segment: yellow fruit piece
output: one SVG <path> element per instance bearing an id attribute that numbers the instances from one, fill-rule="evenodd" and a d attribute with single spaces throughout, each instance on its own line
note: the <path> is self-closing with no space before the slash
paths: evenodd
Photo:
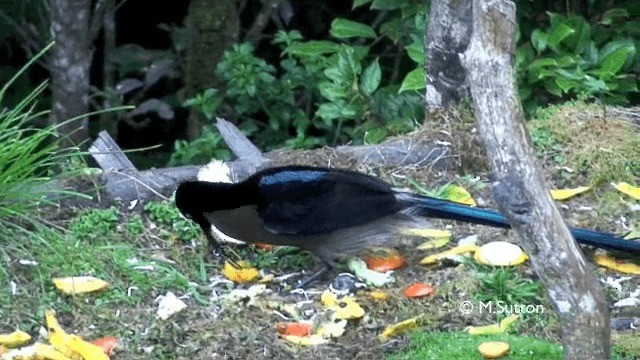
<path id="1" fill-rule="evenodd" d="M 591 189 L 591 187 L 587 186 L 580 186 L 582 187 L 563 189 L 556 189 L 550 190 L 551 195 L 554 200 L 565 200 L 587 191 Z"/>
<path id="2" fill-rule="evenodd" d="M 427 238 L 438 239 L 451 239 L 452 235 L 451 231 L 445 230 L 425 228 L 410 228 L 408 229 L 402 229 L 401 232 L 402 235 L 421 237 Z"/>
<path id="3" fill-rule="evenodd" d="M 347 320 L 341 319 L 343 320 L 335 321 L 331 319 L 320 324 L 316 330 L 315 334 L 319 335 L 327 339 L 340 337 L 344 334 L 347 323 Z"/>
<path id="4" fill-rule="evenodd" d="M 613 186 L 619 191 L 637 200 L 640 200 L 640 187 L 637 187 L 632 185 L 625 182 L 620 182 L 618 183 L 611 183 L 612 187 Z"/>
<path id="5" fill-rule="evenodd" d="M 40 343 L 36 343 L 33 345 L 35 352 L 36 358 L 46 360 L 72 360 L 72 358 L 66 356 L 57 350 L 54 346 L 46 344 Z"/>
<path id="6" fill-rule="evenodd" d="M 629 240 L 640 239 L 640 230 L 632 230 L 626 235 L 624 237 L 625 240 Z"/>
<path id="7" fill-rule="evenodd" d="M 505 342 L 484 342 L 479 345 L 477 349 L 480 353 L 484 359 L 498 359 L 507 355 L 510 349 L 509 344 Z"/>
<path id="8" fill-rule="evenodd" d="M 478 250 L 479 247 L 476 245 L 462 245 L 453 248 L 449 250 L 428 256 L 424 258 L 420 261 L 420 264 L 425 265 L 430 265 L 435 264 L 439 261 L 449 256 L 462 254 L 469 253 L 473 253 Z"/>
<path id="9" fill-rule="evenodd" d="M 238 262 L 239 268 L 234 267 L 231 263 L 227 261 L 224 266 L 222 273 L 226 278 L 236 283 L 243 283 L 250 282 L 256 280 L 259 276 L 259 271 L 254 267 L 249 266 L 248 262 L 242 261 Z"/>
<path id="10" fill-rule="evenodd" d="M 283 336 L 284 339 L 292 343 L 297 345 L 308 346 L 313 346 L 327 343 L 330 341 L 319 335 L 315 334 L 310 336 L 304 337 L 292 335 L 287 335 Z"/>
<path id="11" fill-rule="evenodd" d="M 388 340 L 393 337 L 397 336 L 403 333 L 417 328 L 423 325 L 425 321 L 423 315 L 417 316 L 397 323 L 386 327 L 384 331 L 379 335 L 379 340 L 384 342 Z"/>
<path id="12" fill-rule="evenodd" d="M 57 320 L 53 311 L 49 310 L 45 314 L 48 336 L 48 340 L 55 349 L 67 357 L 74 358 L 97 360 L 109 360 L 109 357 L 104 353 L 100 347 L 83 340 L 80 336 L 68 334 L 61 328 Z"/>
<path id="13" fill-rule="evenodd" d="M 459 203 L 471 206 L 475 206 L 477 205 L 475 201 L 467 190 L 459 186 L 453 185 L 448 185 L 443 192 L 443 196 L 444 198 L 453 202 Z"/>
<path id="14" fill-rule="evenodd" d="M 469 334 L 476 335 L 501 334 L 502 334 L 508 331 L 509 327 L 519 319 L 519 315 L 512 314 L 507 317 L 497 324 L 493 324 L 484 326 L 471 326 L 466 329 Z"/>
<path id="15" fill-rule="evenodd" d="M 326 290 L 321 296 L 321 300 L 326 309 L 334 311 L 334 319 L 343 319 L 347 320 L 352 319 L 357 319 L 363 317 L 365 313 L 364 309 L 360 306 L 355 298 L 351 296 L 347 296 L 342 298 L 338 298 L 337 295 L 328 290 Z"/>
<path id="16" fill-rule="evenodd" d="M 379 301 L 385 301 L 389 299 L 389 294 L 386 293 L 386 292 L 374 290 L 374 291 L 369 292 L 369 296 L 373 299 Z"/>
<path id="17" fill-rule="evenodd" d="M 0 346 L 8 348 L 13 348 L 21 346 L 25 344 L 30 341 L 31 337 L 29 334 L 20 330 L 16 330 L 9 334 L 0 334 Z"/>
<path id="18" fill-rule="evenodd" d="M 436 238 L 438 239 L 434 239 L 426 241 L 418 246 L 417 245 L 417 249 L 422 250 L 428 250 L 442 247 L 443 246 L 450 242 L 451 238 Z"/>
<path id="19" fill-rule="evenodd" d="M 500 241 L 495 241 L 483 245 L 474 253 L 474 260 L 479 263 L 487 265 L 500 266 L 509 266 L 518 265 L 526 261 L 528 257 L 519 246 L 508 242 Z"/>
<path id="20" fill-rule="evenodd" d="M 90 276 L 80 276 L 76 277 L 56 278 L 52 279 L 55 287 L 62 292 L 69 295 L 87 293 L 99 291 L 107 288 L 109 285 L 106 281 Z"/>
<path id="21" fill-rule="evenodd" d="M 640 264 L 635 263 L 629 260 L 619 260 L 605 253 L 606 254 L 598 254 L 594 255 L 594 259 L 595 263 L 606 268 L 622 273 L 640 275 Z"/>

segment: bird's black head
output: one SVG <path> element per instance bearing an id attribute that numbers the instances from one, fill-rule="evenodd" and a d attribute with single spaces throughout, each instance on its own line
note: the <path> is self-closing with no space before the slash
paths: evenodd
<path id="1" fill-rule="evenodd" d="M 215 183 L 200 181 L 185 181 L 180 184 L 177 189 L 175 195 L 175 201 L 178 208 L 185 217 L 195 220 L 202 217 L 204 213 L 237 208 L 250 203 L 255 200 L 254 191 L 250 191 L 244 184 Z"/>
<path id="2" fill-rule="evenodd" d="M 202 192 L 201 187 L 197 181 L 187 181 L 180 183 L 176 190 L 175 197 L 175 202 L 177 207 L 182 214 L 189 219 L 193 220 L 203 213 L 201 204 L 198 203 L 198 193 Z"/>

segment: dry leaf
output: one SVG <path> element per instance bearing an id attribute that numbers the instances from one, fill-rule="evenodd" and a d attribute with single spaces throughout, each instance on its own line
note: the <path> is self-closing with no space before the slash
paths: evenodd
<path id="1" fill-rule="evenodd" d="M 554 189 L 550 190 L 551 195 L 554 200 L 565 200 L 587 191 L 591 189 L 591 187 L 587 186 L 580 186 L 582 187 L 563 189 Z"/>
<path id="2" fill-rule="evenodd" d="M 60 291 L 66 294 L 78 294 L 94 292 L 106 289 L 109 285 L 107 282 L 92 276 L 80 276 L 76 277 L 56 278 L 52 279 L 55 287 Z"/>
<path id="3" fill-rule="evenodd" d="M 636 200 L 640 200 L 640 188 L 632 185 L 625 182 L 620 182 L 618 183 L 611 183 L 612 187 L 613 186 L 619 191 L 635 199 Z"/>

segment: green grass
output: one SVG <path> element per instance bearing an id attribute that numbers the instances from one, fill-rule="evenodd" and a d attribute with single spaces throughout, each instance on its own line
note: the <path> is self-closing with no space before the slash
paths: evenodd
<path id="1" fill-rule="evenodd" d="M 510 347 L 509 355 L 503 359 L 515 360 L 524 359 L 530 360 L 543 359 L 562 359 L 562 347 L 558 344 L 533 337 L 507 334 L 485 335 L 481 336 L 452 332 L 415 332 L 410 335 L 410 342 L 407 349 L 395 353 L 388 357 L 389 360 L 407 360 L 412 359 L 431 360 L 455 360 L 460 359 L 471 360 L 476 359 L 481 360 L 482 357 L 477 350 L 478 345 L 487 341 L 500 341 L 509 343 Z M 637 359 L 640 355 L 637 351 L 637 338 L 631 335 L 632 340 L 627 339 L 626 342 L 636 344 L 627 346 L 617 345 L 615 337 L 611 359 L 616 360 L 626 360 Z"/>
<path id="2" fill-rule="evenodd" d="M 0 318 L 9 325 L 27 328 L 41 323 L 44 310 L 53 308 L 60 313 L 66 313 L 79 306 L 94 306 L 104 311 L 125 306 L 135 307 L 139 302 L 169 291 L 183 294 L 191 293 L 198 303 L 209 303 L 192 279 L 199 279 L 200 263 L 186 256 L 175 264 L 161 261 L 152 257 L 153 251 L 144 247 L 148 240 L 145 236 L 152 236 L 156 244 L 160 237 L 152 233 L 143 236 L 142 231 L 148 226 L 139 215 L 126 220 L 119 217 L 117 208 L 104 209 L 93 209 L 76 216 L 68 225 L 69 231 L 61 232 L 40 227 L 31 232 L 14 233 L 12 243 L 6 245 L 4 250 L 10 259 L 20 259 L 36 261 L 38 266 L 15 266 L 0 274 L 0 302 L 7 305 L 0 307 Z M 55 290 L 50 279 L 55 277 L 78 276 L 91 275 L 107 281 L 110 285 L 108 291 L 88 296 L 64 296 Z M 16 296 L 21 302 L 14 301 L 7 285 L 11 281 L 21 285 Z M 175 247 L 173 241 L 168 240 L 162 245 L 168 248 Z"/>
<path id="3" fill-rule="evenodd" d="M 476 295 L 476 300 L 486 302 L 503 302 L 509 304 L 536 304 L 540 302 L 542 286 L 540 283 L 523 277 L 518 271 L 517 267 L 495 267 L 478 265 L 474 265 L 477 271 L 477 275 L 479 280 L 479 284 Z"/>
<path id="4" fill-rule="evenodd" d="M 606 110 L 597 105 L 577 101 L 558 106 L 552 106 L 538 111 L 535 118 L 528 123 L 529 132 L 537 154 L 551 164 L 561 165 L 570 167 L 578 173 L 587 176 L 589 184 L 595 185 L 612 181 L 634 181 L 640 173 L 640 138 L 637 127 L 634 127 L 632 120 L 610 109 Z"/>
<path id="5" fill-rule="evenodd" d="M 404 351 L 393 354 L 388 358 L 392 360 L 415 359 L 455 360 L 460 359 L 483 359 L 477 350 L 479 344 L 486 341 L 503 341 L 511 344 L 508 359 L 513 360 L 525 359 L 529 360 L 542 359 L 562 359 L 562 348 L 557 344 L 528 336 L 506 335 L 507 334 L 497 335 L 476 336 L 465 333 L 421 332 L 411 333 L 409 347 Z"/>

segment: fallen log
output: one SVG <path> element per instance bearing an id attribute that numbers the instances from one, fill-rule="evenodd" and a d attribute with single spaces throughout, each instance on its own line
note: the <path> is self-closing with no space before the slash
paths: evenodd
<path id="1" fill-rule="evenodd" d="M 236 159 L 228 162 L 233 180 L 240 181 L 260 169 L 272 166 L 299 163 L 327 166 L 350 167 L 354 164 L 369 166 L 419 167 L 430 166 L 441 168 L 448 168 L 450 164 L 449 149 L 445 147 L 434 147 L 417 137 L 406 136 L 394 137 L 378 145 L 346 146 L 303 151 L 289 150 L 278 150 L 264 154 L 239 130 L 231 122 L 218 118 L 216 126 Z M 101 170 L 94 182 L 100 184 L 97 194 L 91 194 L 101 202 L 109 204 L 118 201 L 130 208 L 134 208 L 135 204 L 170 198 L 174 190 L 180 182 L 197 177 L 200 166 L 187 166 L 139 171 L 106 131 L 102 131 L 89 148 L 89 152 Z M 301 161 L 300 154 L 305 154 L 303 158 L 312 160 Z M 72 187 L 68 190 L 79 190 Z"/>

